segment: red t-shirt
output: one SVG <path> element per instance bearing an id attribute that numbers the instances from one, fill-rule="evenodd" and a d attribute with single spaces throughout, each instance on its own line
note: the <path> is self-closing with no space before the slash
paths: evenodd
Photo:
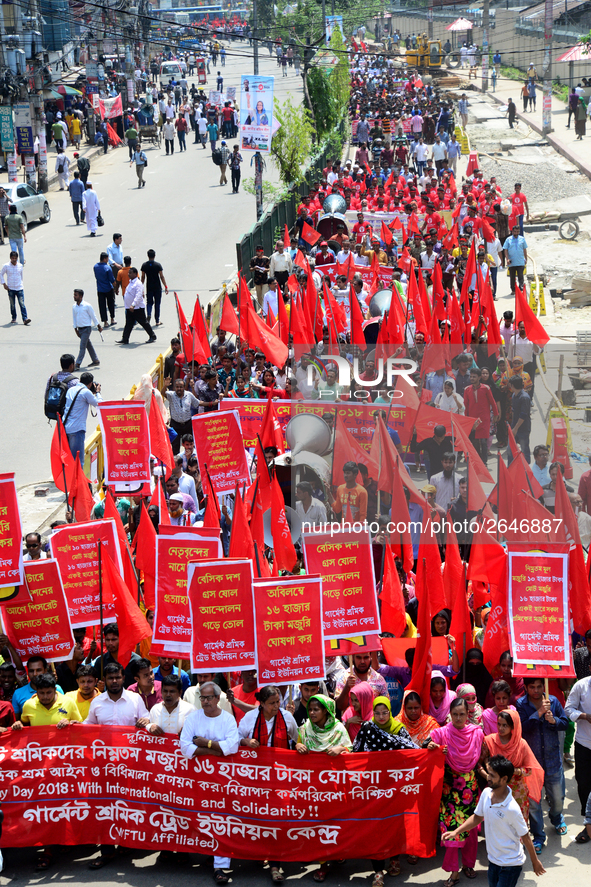
<path id="1" fill-rule="evenodd" d="M 361 223 L 357 222 L 353 227 L 352 230 L 356 237 L 356 242 L 361 243 L 364 236 L 367 234 L 371 235 L 372 231 L 372 226 L 367 223 Z"/>
<path id="2" fill-rule="evenodd" d="M 234 697 L 247 704 L 254 705 L 259 705 L 254 694 L 259 691 L 256 689 L 250 693 L 245 692 L 242 684 L 241 684 L 233 688 Z M 240 723 L 246 712 L 233 705 L 232 707 L 237 723 Z"/>
<path id="3" fill-rule="evenodd" d="M 518 193 L 514 193 L 510 196 L 510 200 L 512 204 L 513 213 L 517 215 L 523 215 L 525 212 L 525 204 L 527 199 L 523 193 L 523 192 Z"/>

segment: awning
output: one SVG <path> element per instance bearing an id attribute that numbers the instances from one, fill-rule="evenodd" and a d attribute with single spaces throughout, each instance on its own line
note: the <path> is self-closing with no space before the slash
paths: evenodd
<path id="1" fill-rule="evenodd" d="M 586 44 L 579 43 L 572 47 L 556 59 L 557 62 L 566 62 L 587 61 L 591 62 L 591 54 Z"/>
<path id="2" fill-rule="evenodd" d="M 445 28 L 449 31 L 464 31 L 469 30 L 473 28 L 473 22 L 465 18 L 460 18 Z"/>

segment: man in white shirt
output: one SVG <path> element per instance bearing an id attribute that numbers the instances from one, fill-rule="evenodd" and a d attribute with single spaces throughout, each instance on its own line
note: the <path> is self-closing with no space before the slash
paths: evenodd
<path id="1" fill-rule="evenodd" d="M 308 482 L 304 481 L 296 485 L 296 512 L 303 522 L 310 525 L 322 524 L 326 524 L 327 520 L 327 515 L 326 508 L 321 501 L 313 497 L 313 490 L 312 485 Z"/>
<path id="2" fill-rule="evenodd" d="M 195 709 L 186 701 L 181 699 L 182 689 L 182 681 L 180 676 L 172 674 L 163 677 L 161 683 L 162 702 L 156 703 L 151 709 L 149 714 L 150 720 L 148 731 L 156 735 L 171 734 L 179 735 L 183 728 L 186 718 Z"/>
<path id="3" fill-rule="evenodd" d="M 270 308 L 276 320 L 278 317 L 278 296 L 279 296 L 277 284 L 277 280 L 273 277 L 268 277 L 267 281 L 268 289 L 264 296 L 262 310 L 264 316 L 266 317 Z"/>
<path id="4" fill-rule="evenodd" d="M 183 471 L 183 455 L 179 453 L 174 458 L 174 466 L 171 473 L 172 477 L 176 478 L 178 485 L 178 489 L 180 493 L 190 496 L 194 503 L 196 512 L 199 512 L 199 504 L 194 479 Z"/>
<path id="5" fill-rule="evenodd" d="M 497 755 L 489 759 L 486 766 L 486 774 L 488 786 L 482 793 L 475 812 L 456 830 L 442 834 L 442 843 L 455 841 L 460 833 L 468 832 L 477 827 L 484 821 L 487 856 L 489 861 L 488 879 L 489 887 L 515 887 L 519 879 L 525 858 L 524 846 L 529 853 L 534 873 L 538 876 L 544 874 L 545 870 L 537 855 L 525 820 L 508 784 L 514 774 L 515 767 L 507 758 Z M 466 874 L 470 877 L 475 877 L 467 869 Z"/>
<path id="6" fill-rule="evenodd" d="M 588 843 L 587 833 L 591 838 L 591 803 L 589 799 L 591 795 L 591 676 L 578 680 L 573 686 L 566 701 L 565 711 L 570 720 L 576 723 L 576 734 L 574 747 L 575 769 L 575 775 L 582 814 L 585 818 L 586 828 L 574 838 L 579 843 Z"/>
<path id="7" fill-rule="evenodd" d="M 314 383 L 308 385 L 308 368 L 310 364 L 310 355 L 306 354 L 301 356 L 300 364 L 296 370 L 296 380 L 298 388 L 304 399 L 310 399 L 311 396 L 314 390 Z M 318 377 L 316 371 L 314 371 L 314 378 Z"/>
<path id="8" fill-rule="evenodd" d="M 115 343 L 125 345 L 129 344 L 129 337 L 136 323 L 140 325 L 149 336 L 148 343 L 156 341 L 156 336 L 146 316 L 146 305 L 143 286 L 139 278 L 139 274 L 136 267 L 129 268 L 129 282 L 125 290 L 124 297 L 124 304 L 126 321 L 122 335 L 122 339 Z"/>
<path id="9" fill-rule="evenodd" d="M 288 251 L 285 250 L 284 245 L 282 241 L 277 241 L 276 246 L 276 250 L 271 256 L 269 268 L 269 278 L 274 277 L 279 285 L 282 289 L 292 271 L 292 260 Z"/>
<path id="10" fill-rule="evenodd" d="M 194 709 L 201 710 L 201 689 L 204 684 L 213 682 L 214 677 L 214 673 L 197 674 L 197 685 L 189 687 L 184 693 L 183 700 L 189 704 Z M 233 714 L 231 703 L 224 692 L 220 690 L 220 695 L 218 701 L 219 707 L 224 711 Z"/>
<path id="11" fill-rule="evenodd" d="M 438 134 L 435 138 L 435 142 L 432 148 L 432 155 L 438 175 L 439 175 L 443 165 L 443 161 L 447 158 L 447 149 L 445 144 L 441 140 L 440 136 Z"/>
<path id="12" fill-rule="evenodd" d="M 221 688 L 212 682 L 206 682 L 201 685 L 201 710 L 194 711 L 187 716 L 180 738 L 181 751 L 188 759 L 205 755 L 224 756 L 234 754 L 238 751 L 240 740 L 234 716 L 220 708 L 218 702 L 221 695 Z M 226 884 L 230 878 L 223 870 L 230 868 L 231 858 L 214 856 L 214 877 L 217 884 Z"/>
<path id="13" fill-rule="evenodd" d="M 351 252 L 350 246 L 350 242 L 348 238 L 343 238 L 342 244 L 342 248 L 337 254 L 336 259 L 338 263 L 342 264 L 350 260 Z"/>
<path id="14" fill-rule="evenodd" d="M 454 453 L 449 452 L 442 455 L 442 471 L 438 473 L 434 474 L 430 477 L 430 484 L 434 485 L 436 489 L 436 504 L 441 506 L 446 512 L 452 499 L 458 495 L 459 491 L 459 483 L 461 476 L 454 470 L 456 458 Z"/>
<path id="15" fill-rule="evenodd" d="M 25 545 L 27 549 L 27 553 L 23 556 L 23 561 L 33 561 L 47 558 L 48 556 L 46 552 L 42 550 L 42 543 L 40 534 L 36 532 L 33 532 L 26 535 L 25 540 Z"/>
<path id="16" fill-rule="evenodd" d="M 13 250 L 9 256 L 10 261 L 4 264 L 0 273 L 3 286 L 8 293 L 11 313 L 11 321 L 13 324 L 17 323 L 16 301 L 18 301 L 22 319 L 24 325 L 29 325 L 31 321 L 27 314 L 24 299 L 23 274 L 23 265 L 18 260 L 18 252 Z"/>

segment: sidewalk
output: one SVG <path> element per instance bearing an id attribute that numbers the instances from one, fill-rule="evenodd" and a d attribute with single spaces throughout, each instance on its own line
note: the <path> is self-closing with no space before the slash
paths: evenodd
<path id="1" fill-rule="evenodd" d="M 588 122 L 588 130 L 582 141 L 577 140 L 574 127 L 574 120 L 571 119 L 571 128 L 567 130 L 568 110 L 567 104 L 556 97 L 552 95 L 552 120 L 553 132 L 546 136 L 547 141 L 559 153 L 578 167 L 581 172 L 591 179 L 591 123 Z M 498 78 L 496 91 L 489 88 L 487 94 L 499 104 L 506 105 L 511 96 L 517 108 L 517 118 L 542 136 L 542 112 L 543 92 L 541 83 L 537 83 L 536 111 L 524 113 L 518 109 L 523 107 L 521 88 L 526 78 L 524 73 L 523 81 L 514 81 Z M 482 93 L 480 73 L 476 80 L 470 80 L 461 70 L 453 70 L 468 86 L 470 84 Z M 511 132 L 507 122 L 507 133 Z"/>

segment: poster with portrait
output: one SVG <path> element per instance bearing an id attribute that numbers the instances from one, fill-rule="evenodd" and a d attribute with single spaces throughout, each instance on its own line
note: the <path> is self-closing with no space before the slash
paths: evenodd
<path id="1" fill-rule="evenodd" d="M 272 136 L 273 112 L 274 76 L 263 76 L 241 75 L 240 127 L 240 139 L 241 151 L 250 151 L 268 154 L 270 150 Z"/>

